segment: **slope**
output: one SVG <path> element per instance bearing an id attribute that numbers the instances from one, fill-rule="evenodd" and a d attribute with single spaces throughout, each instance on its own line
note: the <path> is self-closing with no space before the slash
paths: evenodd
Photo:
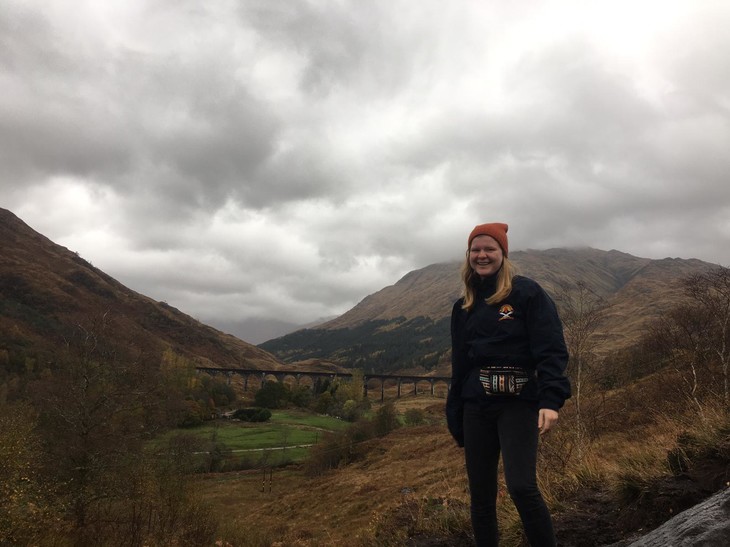
<path id="1" fill-rule="evenodd" d="M 27 358 L 52 353 L 64 343 L 64 338 L 75 325 L 89 325 L 104 316 L 114 321 L 116 338 L 120 345 L 160 352 L 168 348 L 200 365 L 216 367 L 261 368 L 273 369 L 281 367 L 281 362 L 269 353 L 201 323 L 163 302 L 157 302 L 128 288 L 71 251 L 54 243 L 28 226 L 8 210 L 0 209 L 0 353 L 1 361 L 22 365 Z"/>
<path id="2" fill-rule="evenodd" d="M 259 345 L 288 363 L 301 359 L 325 359 L 368 371 L 389 372 L 413 370 L 447 374 L 449 351 L 449 318 L 453 302 L 458 298 L 460 290 L 459 271 L 461 263 L 451 262 L 431 265 L 409 273 L 395 284 L 369 296 L 343 315 L 315 328 L 298 331 Z M 576 294 L 578 282 L 584 284 L 609 306 L 599 332 L 603 333 L 602 352 L 620 350 L 637 341 L 647 325 L 674 304 L 674 286 L 682 277 L 713 266 L 700 260 L 672 258 L 657 260 L 636 257 L 616 250 L 606 251 L 588 248 L 517 251 L 510 255 L 520 273 L 538 280 L 555 299 Z"/>

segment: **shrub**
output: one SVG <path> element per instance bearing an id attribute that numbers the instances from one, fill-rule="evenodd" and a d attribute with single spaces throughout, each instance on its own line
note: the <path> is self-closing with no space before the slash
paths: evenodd
<path id="1" fill-rule="evenodd" d="M 399 427 L 398 415 L 395 408 L 394 404 L 389 402 L 385 404 L 377 411 L 373 421 L 373 424 L 376 436 L 382 437 Z"/>
<path id="2" fill-rule="evenodd" d="M 322 440 L 310 449 L 309 456 L 304 465 L 304 471 L 309 476 L 315 476 L 320 475 L 331 469 L 337 468 L 342 460 L 346 450 L 346 441 L 344 435 L 340 435 L 332 433 L 328 433 L 323 436 Z"/>
<path id="3" fill-rule="evenodd" d="M 203 410 L 198 402 L 193 400 L 185 400 L 183 404 L 184 406 L 183 414 L 178 423 L 179 427 L 190 428 L 201 425 L 204 420 L 204 414 Z"/>
<path id="4" fill-rule="evenodd" d="M 250 422 L 264 422 L 269 420 L 272 414 L 267 408 L 250 407 L 252 408 L 244 408 L 236 410 L 233 415 L 233 418 L 243 421 Z"/>
<path id="5" fill-rule="evenodd" d="M 312 401 L 313 397 L 312 391 L 309 387 L 305 386 L 297 386 L 290 388 L 291 394 L 290 399 L 292 403 L 296 406 L 301 408 L 305 408 L 309 407 Z"/>
<path id="6" fill-rule="evenodd" d="M 421 409 L 412 408 L 407 410 L 404 414 L 404 420 L 407 425 L 419 425 L 425 423 L 425 412 Z"/>
<path id="7" fill-rule="evenodd" d="M 375 437 L 375 431 L 372 423 L 368 421 L 361 421 L 353 424 L 341 433 L 326 433 L 322 440 L 310 449 L 309 456 L 304 466 L 305 473 L 310 476 L 320 475 L 331 469 L 353 462 L 364 454 L 365 450 L 363 443 Z"/>
<path id="8" fill-rule="evenodd" d="M 254 398 L 256 406 L 272 409 L 282 408 L 291 398 L 291 391 L 285 384 L 271 381 L 265 383 L 263 387 L 256 393 Z"/>
<path id="9" fill-rule="evenodd" d="M 376 516 L 371 522 L 370 535 L 366 540 L 368 545 L 373 544 L 396 547 L 407 544 L 415 538 L 428 538 L 429 545 L 472 545 L 471 521 L 468 503 L 461 499 L 450 497 L 427 497 L 419 498 L 408 496 L 392 509 Z"/>
<path id="10" fill-rule="evenodd" d="M 349 399 L 343 404 L 342 408 L 341 417 L 345 420 L 349 422 L 354 422 L 358 420 L 362 415 L 362 411 L 357 402 L 351 399 Z"/>

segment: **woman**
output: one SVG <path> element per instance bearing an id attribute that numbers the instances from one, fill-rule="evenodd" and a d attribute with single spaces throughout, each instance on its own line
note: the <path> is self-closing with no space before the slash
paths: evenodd
<path id="1" fill-rule="evenodd" d="M 521 518 L 527 538 L 533 547 L 554 546 L 555 540 L 551 518 L 537 485 L 536 468 L 538 437 L 556 425 L 559 410 L 570 395 L 570 384 L 564 373 L 568 359 L 561 323 L 553 301 L 535 281 L 515 274 L 508 257 L 507 224 L 489 223 L 476 226 L 469 235 L 466 260 L 462 268 L 464 296 L 454 304 L 451 322 L 452 352 L 452 382 L 446 406 L 448 428 L 459 445 L 464 447 L 471 497 L 471 518 L 477 546 L 498 546 L 498 534 L 496 507 L 498 462 L 501 450 L 507 488 Z"/>

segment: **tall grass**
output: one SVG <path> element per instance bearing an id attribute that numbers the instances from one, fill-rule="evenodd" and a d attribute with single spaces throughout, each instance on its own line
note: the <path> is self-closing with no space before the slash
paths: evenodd
<path id="1" fill-rule="evenodd" d="M 460 539 L 465 546 L 471 543 L 471 524 L 468 500 L 459 484 L 451 480 L 444 478 L 435 489 L 442 493 L 438 496 L 419 496 L 411 491 L 402 492 L 402 497 L 395 507 L 374 515 L 365 531 L 361 536 L 359 542 L 360 547 L 399 547 L 420 539 L 434 545 L 439 541 L 447 541 L 451 544 Z"/>
<path id="2" fill-rule="evenodd" d="M 469 545 L 471 534 L 468 493 L 462 453 L 449 445 L 447 432 L 440 433 L 423 429 L 414 437 L 407 436 L 406 429 L 396 437 L 371 438 L 372 431 L 356 430 L 323 436 L 302 469 L 289 469 L 288 481 L 298 490 L 252 501 L 251 511 L 273 511 L 281 501 L 291 509 L 284 521 L 271 517 L 263 530 L 247 525 L 244 519 L 228 532 L 222 526 L 218 536 L 234 545 L 338 545 L 345 544 L 380 547 L 426 544 Z M 645 401 L 639 417 L 633 408 L 622 427 L 621 401 L 609 401 L 606 429 L 590 435 L 580 458 L 575 448 L 570 405 L 562 412 L 560 426 L 541 439 L 538 475 L 542 492 L 554 516 L 558 517 L 574 510 L 575 504 L 596 496 L 612 510 L 626 509 L 621 526 L 647 527 L 657 522 L 645 519 L 645 512 L 653 511 L 652 517 L 670 516 L 664 506 L 652 502 L 657 486 L 677 472 L 668 456 L 674 451 L 682 456 L 683 469 L 689 469 L 709 458 L 728 458 L 730 443 L 727 412 L 720 406 L 706 402 L 702 414 L 686 405 L 677 404 L 677 413 L 651 412 L 649 403 Z M 498 502 L 501 543 L 504 547 L 516 547 L 524 544 L 521 521 L 502 482 Z M 351 515 L 364 513 L 373 515 L 369 522 L 364 519 L 348 525 Z M 325 486 L 342 490 L 342 496 L 328 495 L 326 501 L 322 499 Z M 325 524 L 311 520 L 322 518 L 323 511 L 337 516 Z M 432 480 L 429 474 L 446 468 L 448 477 Z M 318 497 L 309 499 L 305 491 L 311 484 Z M 304 508 L 311 504 L 323 507 L 312 511 Z M 236 498 L 240 507 L 249 507 Z"/>

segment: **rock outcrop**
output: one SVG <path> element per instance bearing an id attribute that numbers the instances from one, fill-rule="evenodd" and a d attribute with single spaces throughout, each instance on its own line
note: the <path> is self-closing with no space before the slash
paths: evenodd
<path id="1" fill-rule="evenodd" d="M 703 502 L 677 515 L 653 531 L 628 545 L 632 547 L 718 547 L 730 545 L 730 488 L 726 488 Z"/>

